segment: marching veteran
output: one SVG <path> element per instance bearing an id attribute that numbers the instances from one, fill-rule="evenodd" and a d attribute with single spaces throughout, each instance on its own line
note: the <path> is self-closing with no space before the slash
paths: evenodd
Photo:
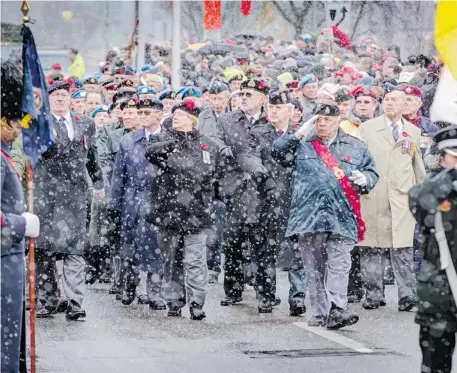
<path id="1" fill-rule="evenodd" d="M 348 280 L 351 263 L 350 252 L 356 243 L 364 237 L 365 228 L 360 209 L 360 195 L 368 193 L 377 183 L 378 177 L 372 156 L 362 141 L 347 134 L 339 128 L 340 120 L 340 112 L 336 104 L 323 104 L 316 109 L 315 116 L 302 125 L 295 134 L 281 136 L 273 144 L 273 157 L 284 166 L 293 166 L 291 208 L 286 235 L 288 237 L 298 237 L 298 245 L 308 272 L 309 280 L 309 292 L 312 315 L 308 323 L 311 326 L 326 326 L 330 329 L 336 329 L 357 323 L 359 317 L 346 309 Z"/>
<path id="2" fill-rule="evenodd" d="M 413 241 L 415 225 L 414 217 L 408 210 L 408 192 L 411 187 L 423 181 L 425 174 L 425 170 L 420 151 L 420 142 L 421 130 L 413 124 L 401 117 L 407 102 L 405 93 L 394 88 L 384 96 L 383 107 L 384 114 L 361 124 L 359 128 L 359 135 L 366 143 L 376 163 L 380 177 L 379 182 L 370 194 L 362 199 L 362 213 L 367 225 L 367 234 L 365 240 L 359 243 L 360 248 L 362 280 L 366 288 L 366 299 L 362 307 L 369 309 L 375 309 L 385 304 L 383 285 L 384 257 L 384 249 L 390 249 L 393 269 L 398 287 L 398 311 L 411 311 L 415 305 L 415 298 L 414 293 L 415 283 L 413 251 Z"/>

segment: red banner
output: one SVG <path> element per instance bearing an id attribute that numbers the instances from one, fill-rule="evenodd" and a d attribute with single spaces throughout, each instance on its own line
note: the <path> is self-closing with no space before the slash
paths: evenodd
<path id="1" fill-rule="evenodd" d="M 364 241 L 366 230 L 366 226 L 361 213 L 361 205 L 359 195 L 348 178 L 345 174 L 341 166 L 335 157 L 330 152 L 327 147 L 327 146 L 316 140 L 311 142 L 311 143 L 317 153 L 321 158 L 326 166 L 338 181 L 348 201 L 352 208 L 357 221 L 358 229 L 358 236 L 359 242 Z"/>
<path id="2" fill-rule="evenodd" d="M 212 1 L 204 0 L 204 30 L 218 30 L 222 28 L 222 15 L 221 0 Z"/>

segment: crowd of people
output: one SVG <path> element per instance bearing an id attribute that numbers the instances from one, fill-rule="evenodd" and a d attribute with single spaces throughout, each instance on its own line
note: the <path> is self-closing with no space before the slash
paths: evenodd
<path id="1" fill-rule="evenodd" d="M 363 301 L 363 307 L 370 311 L 386 305 L 384 286 L 395 281 L 398 287 L 398 312 L 418 311 L 422 340 L 440 344 L 430 331 L 441 319 L 430 317 L 430 307 L 416 300 L 416 271 L 431 259 L 419 254 L 419 246 L 428 233 L 420 227 L 430 209 L 422 205 L 416 189 L 416 206 L 407 198 L 410 189 L 423 182 L 427 171 L 432 173 L 457 166 L 457 131 L 448 122 L 433 122 L 427 117 L 443 64 L 439 57 L 413 56 L 402 60 L 398 46 L 380 47 L 371 37 L 355 45 L 336 27 L 332 42 L 306 35 L 291 42 L 253 36 L 184 49 L 181 58 L 182 88 L 172 90 L 170 52 L 166 44 L 150 48 L 147 65 L 135 70 L 127 56 L 110 52 L 98 72 L 65 77 L 58 65 L 47 78 L 53 125 L 53 146 L 40 159 L 34 173 L 34 214 L 27 214 L 14 203 L 15 214 L 26 216 L 20 237 L 11 232 L 13 242 L 36 236 L 36 268 L 37 318 L 50 318 L 62 311 L 70 321 L 87 317 L 83 305 L 87 286 L 99 281 L 112 284 L 109 293 L 126 306 L 136 301 L 154 310 L 166 310 L 169 317 L 178 317 L 187 303 L 192 321 L 205 319 L 204 303 L 210 284 L 223 283 L 225 294 L 219 305 L 230 306 L 243 302 L 243 293 L 248 286 L 256 288 L 258 313 L 271 313 L 281 300 L 276 291 L 276 270 L 287 270 L 290 289 L 288 296 L 290 316 L 297 317 L 309 312 L 308 325 L 336 329 L 356 324 L 360 317 L 347 307 L 347 303 Z M 20 136 L 4 139 L 3 130 L 9 125 L 2 120 L 2 150 L 8 162 L 2 156 L 2 186 L 5 179 L 4 169 L 24 178 Z M 2 192 L 2 262 L 4 242 L 5 197 L 17 201 L 17 195 Z M 448 333 L 456 332 L 455 315 L 450 317 Z M 456 179 L 455 173 L 447 173 L 449 183 Z M 29 230 L 36 225 L 39 218 L 40 232 Z M 430 278 L 421 280 L 423 288 L 430 284 Z M 309 298 L 311 310 L 305 308 L 305 297 Z M 5 118 L 19 118 L 13 111 Z M 221 268 L 222 253 L 224 260 L 223 279 Z M 448 214 L 448 224 L 456 224 Z"/>

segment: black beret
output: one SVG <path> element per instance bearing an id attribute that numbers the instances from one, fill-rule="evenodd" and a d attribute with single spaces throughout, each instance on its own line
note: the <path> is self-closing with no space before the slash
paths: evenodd
<path id="1" fill-rule="evenodd" d="M 340 115 L 340 111 L 338 107 L 338 106 L 330 104 L 322 104 L 317 107 L 314 113 L 315 115 L 332 116 L 338 116 Z"/>
<path id="2" fill-rule="evenodd" d="M 457 156 L 457 125 L 453 125 L 446 128 L 440 130 L 434 135 L 434 140 L 437 144 L 438 150 L 442 151 L 446 151 L 448 153 L 452 155 Z"/>
<path id="3" fill-rule="evenodd" d="M 159 94 L 157 97 L 158 100 L 163 101 L 161 100 L 168 99 L 175 100 L 176 96 L 176 92 L 174 90 L 168 89 L 159 93 Z"/>
<path id="4" fill-rule="evenodd" d="M 50 94 L 58 90 L 65 90 L 68 92 L 70 92 L 70 84 L 66 81 L 54 81 L 52 85 L 48 87 L 48 94 Z"/>
<path id="5" fill-rule="evenodd" d="M 147 108 L 151 109 L 160 110 L 162 111 L 164 106 L 162 102 L 157 100 L 147 99 L 142 99 L 144 100 L 140 100 L 138 104 L 138 108 Z"/>
<path id="6" fill-rule="evenodd" d="M 246 80 L 242 82 L 241 86 L 241 90 L 246 89 L 251 89 L 259 92 L 267 96 L 269 88 L 267 84 L 263 79 L 254 78 L 252 79 Z"/>
<path id="7" fill-rule="evenodd" d="M 304 111 L 303 106 L 299 99 L 295 99 L 291 101 L 293 102 L 292 103 L 294 107 L 294 109 L 298 109 L 302 112 Z"/>
<path id="8" fill-rule="evenodd" d="M 352 97 L 349 93 L 349 90 L 346 88 L 341 88 L 337 90 L 335 96 L 335 101 L 336 103 L 340 103 L 353 99 L 353 95 Z"/>
<path id="9" fill-rule="evenodd" d="M 229 87 L 224 83 L 217 81 L 213 81 L 208 88 L 208 93 L 211 94 L 218 94 L 222 92 L 230 90 L 229 89 Z"/>
<path id="10" fill-rule="evenodd" d="M 132 98 L 127 100 L 126 100 L 121 103 L 120 105 L 120 109 L 123 110 L 127 108 L 134 108 L 138 109 L 138 105 L 137 101 Z"/>
<path id="11" fill-rule="evenodd" d="M 193 116 L 198 118 L 200 114 L 200 109 L 196 103 L 196 102 L 190 99 L 181 102 L 173 106 L 172 110 L 172 114 L 177 110 L 181 110 Z"/>
<path id="12" fill-rule="evenodd" d="M 98 85 L 98 80 L 94 77 L 90 77 L 86 79 L 85 79 L 83 83 L 84 84 L 94 84 Z"/>
<path id="13" fill-rule="evenodd" d="M 291 103 L 291 99 L 290 95 L 288 91 L 282 91 L 278 89 L 273 89 L 269 91 L 268 100 L 269 104 L 276 105 L 289 104 Z"/>

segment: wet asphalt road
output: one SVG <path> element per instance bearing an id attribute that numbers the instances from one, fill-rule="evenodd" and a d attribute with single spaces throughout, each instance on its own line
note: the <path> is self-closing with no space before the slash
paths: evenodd
<path id="1" fill-rule="evenodd" d="M 220 373 L 257 372 L 272 373 L 326 373 L 330 372 L 373 373 L 420 373 L 420 351 L 417 341 L 419 328 L 413 323 L 413 313 L 398 313 L 396 306 L 396 286 L 387 286 L 387 306 L 375 311 L 365 311 L 360 304 L 350 306 L 360 314 L 359 324 L 336 332 L 328 332 L 320 328 L 306 330 L 306 317 L 296 318 L 288 316 L 287 294 L 288 288 L 286 272 L 279 272 L 278 293 L 283 302 L 270 315 L 259 315 L 256 310 L 255 293 L 251 287 L 245 294 L 243 304 L 230 307 L 220 307 L 219 302 L 223 295 L 222 284 L 211 285 L 205 307 L 207 317 L 203 322 L 189 320 L 189 313 L 186 308 L 181 318 L 166 317 L 166 311 L 150 311 L 138 305 L 124 306 L 108 293 L 108 285 L 95 285 L 90 287 L 84 306 L 88 314 L 86 321 L 68 322 L 62 313 L 51 319 L 37 319 L 37 372 L 58 373 L 109 373 L 126 372 L 147 373 L 152 372 L 173 373 L 177 372 Z"/>

